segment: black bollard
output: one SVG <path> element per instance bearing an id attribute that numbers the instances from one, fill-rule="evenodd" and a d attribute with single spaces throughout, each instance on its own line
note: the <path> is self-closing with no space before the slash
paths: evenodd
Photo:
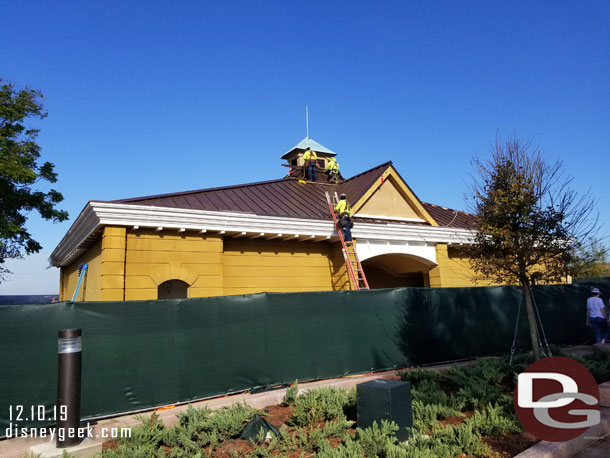
<path id="1" fill-rule="evenodd" d="M 57 425 L 58 431 L 63 427 L 63 434 L 57 434 L 56 445 L 59 449 L 79 444 L 78 430 L 80 423 L 81 372 L 82 347 L 81 340 L 81 329 L 65 329 L 59 330 L 58 351 L 58 358 Z"/>

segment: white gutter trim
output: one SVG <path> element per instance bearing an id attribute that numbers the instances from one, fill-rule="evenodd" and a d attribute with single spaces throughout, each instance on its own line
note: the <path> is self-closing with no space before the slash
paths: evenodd
<path id="1" fill-rule="evenodd" d="M 407 217 L 399 217 L 385 216 L 368 214 L 356 213 L 353 217 L 359 217 L 373 219 L 377 219 L 391 221 L 415 222 L 426 222 L 423 218 Z"/>
<path id="2" fill-rule="evenodd" d="M 331 220 L 316 220 L 299 218 L 264 216 L 246 213 L 235 213 L 102 202 L 89 202 L 50 256 L 51 264 L 55 266 L 65 266 L 70 264 L 76 256 L 87 249 L 82 245 L 99 229 L 104 226 L 115 226 L 149 228 L 179 229 L 225 233 L 244 233 L 259 236 L 263 232 L 265 238 L 272 235 L 293 234 L 293 239 L 299 236 L 336 238 L 337 236 Z M 473 237 L 472 231 L 463 229 L 428 226 L 410 226 L 402 224 L 391 224 L 357 223 L 353 232 L 354 237 L 372 240 L 439 243 L 472 243 Z"/>
<path id="3" fill-rule="evenodd" d="M 49 259 L 51 265 L 56 266 L 70 265 L 72 259 L 75 259 L 86 250 L 82 245 L 100 226 L 99 219 L 90 203 L 88 203 L 81 212 L 77 218 L 51 255 Z"/>

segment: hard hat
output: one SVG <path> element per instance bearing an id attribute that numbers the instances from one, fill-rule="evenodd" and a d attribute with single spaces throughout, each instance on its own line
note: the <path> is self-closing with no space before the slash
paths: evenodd
<path id="1" fill-rule="evenodd" d="M 347 195 L 346 197 L 346 194 L 342 193 L 340 196 L 340 199 L 346 199 Z"/>

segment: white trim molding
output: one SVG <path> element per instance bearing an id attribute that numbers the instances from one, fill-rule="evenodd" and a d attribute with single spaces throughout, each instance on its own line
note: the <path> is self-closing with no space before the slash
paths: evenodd
<path id="1" fill-rule="evenodd" d="M 394 242 L 378 240 L 372 240 L 359 238 L 357 242 L 358 257 L 362 261 L 381 255 L 394 254 L 406 255 L 410 257 L 414 257 L 428 264 L 438 265 L 436 257 L 436 251 L 435 244 L 424 242 Z"/>
<path id="2" fill-rule="evenodd" d="M 423 223 L 427 222 L 422 218 L 406 217 L 400 217 L 386 216 L 367 214 L 357 213 L 353 216 L 371 219 L 375 219 L 391 221 L 414 222 Z"/>
<path id="3" fill-rule="evenodd" d="M 51 255 L 50 261 L 53 266 L 68 266 L 98 238 L 100 230 L 106 226 L 114 226 L 148 228 L 154 229 L 196 231 L 200 233 L 238 234 L 253 238 L 278 239 L 282 240 L 295 239 L 301 241 L 334 241 L 338 239 L 332 220 L 320 220 L 286 217 L 263 216 L 250 213 L 222 212 L 92 201 L 87 204 Z M 367 223 L 357 223 L 352 234 L 355 238 L 360 239 L 417 244 L 422 243 L 432 244 L 439 243 L 472 243 L 473 232 L 465 229 L 388 223 L 379 224 Z"/>

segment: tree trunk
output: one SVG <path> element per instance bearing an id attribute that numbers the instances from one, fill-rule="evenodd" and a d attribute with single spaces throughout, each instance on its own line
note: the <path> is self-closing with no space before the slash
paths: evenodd
<path id="1" fill-rule="evenodd" d="M 541 356 L 538 333 L 537 330 L 535 313 L 533 308 L 532 295 L 530 285 L 528 279 L 525 277 L 520 280 L 522 285 L 526 308 L 528 321 L 530 330 L 530 335 L 534 356 L 536 360 L 539 360 Z"/>

